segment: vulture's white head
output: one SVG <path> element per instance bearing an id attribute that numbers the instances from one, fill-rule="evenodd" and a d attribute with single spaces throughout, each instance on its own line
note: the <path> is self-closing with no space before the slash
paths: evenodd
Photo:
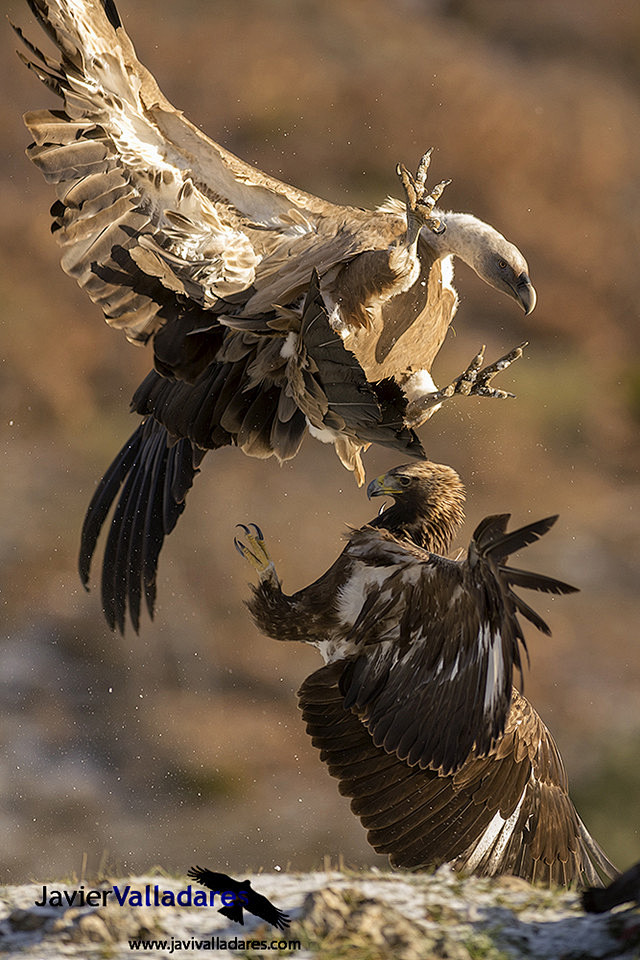
<path id="1" fill-rule="evenodd" d="M 527 262 L 518 248 L 492 227 L 470 214 L 444 212 L 434 211 L 446 229 L 440 234 L 429 233 L 428 242 L 443 256 L 447 254 L 457 256 L 470 266 L 488 284 L 512 298 L 521 306 L 526 314 L 531 313 L 536 304 L 536 292 L 530 280 Z"/>

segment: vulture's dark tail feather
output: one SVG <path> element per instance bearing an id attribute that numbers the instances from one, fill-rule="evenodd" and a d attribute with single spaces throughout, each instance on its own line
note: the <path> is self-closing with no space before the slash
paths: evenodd
<path id="1" fill-rule="evenodd" d="M 141 446 L 145 424 L 141 424 L 119 452 L 100 481 L 89 505 L 82 528 L 79 561 L 79 572 L 82 583 L 86 588 L 89 580 L 91 562 L 99 534 L 107 515 L 124 479 L 129 473 Z"/>
<path id="2" fill-rule="evenodd" d="M 79 563 L 80 577 L 86 588 L 89 580 L 91 563 L 100 533 L 111 508 L 118 497 L 105 548 L 102 576 L 102 600 L 105 616 L 111 628 L 124 631 L 127 609 L 135 631 L 139 629 L 141 600 L 143 594 L 151 618 L 154 611 L 158 560 L 164 539 L 173 529 L 185 507 L 185 497 L 193 482 L 203 455 L 186 438 L 174 443 L 165 428 L 152 418 L 148 418 L 137 429 L 121 450 L 101 480 L 88 508 L 82 530 Z"/>

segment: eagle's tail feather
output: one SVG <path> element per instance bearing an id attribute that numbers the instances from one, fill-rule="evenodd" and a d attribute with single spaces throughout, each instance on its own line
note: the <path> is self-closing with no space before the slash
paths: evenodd
<path id="1" fill-rule="evenodd" d="M 483 546 L 482 553 L 495 561 L 500 562 L 510 555 L 535 542 L 548 532 L 558 519 L 557 514 L 531 523 L 497 537 Z"/>
<path id="2" fill-rule="evenodd" d="M 577 592 L 577 588 L 565 582 L 545 575 L 508 566 L 502 562 L 510 555 L 535 542 L 551 529 L 557 519 L 557 515 L 538 520 L 510 532 L 505 531 L 510 517 L 509 513 L 485 517 L 474 531 L 473 544 L 477 554 L 498 563 L 498 569 L 502 579 L 508 586 L 510 595 L 519 613 L 546 635 L 550 635 L 551 631 L 544 619 L 523 600 L 512 591 L 512 586 L 554 594 L 565 594 Z"/>
<path id="3" fill-rule="evenodd" d="M 577 592 L 577 588 L 565 582 L 544 575 L 507 566 L 500 566 L 500 570 L 505 580 L 511 585 L 544 592 L 556 594 L 565 594 Z"/>

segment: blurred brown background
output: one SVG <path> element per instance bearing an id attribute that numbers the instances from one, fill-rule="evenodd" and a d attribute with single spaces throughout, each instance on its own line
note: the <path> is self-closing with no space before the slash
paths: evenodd
<path id="1" fill-rule="evenodd" d="M 531 661 L 524 688 L 555 734 L 568 766 L 574 799 L 588 826 L 622 868 L 640 857 L 639 473 L 640 359 L 638 228 L 640 221 L 640 6 L 633 0 L 378 0 L 188 0 L 120 0 L 119 10 L 143 60 L 174 104 L 232 151 L 269 172 L 332 200 L 372 206 L 397 191 L 395 162 L 413 166 L 426 147 L 435 145 L 433 178 L 452 177 L 446 204 L 489 220 L 526 252 L 540 303 L 529 319 L 459 264 L 456 281 L 462 300 L 455 327 L 434 367 L 437 382 L 447 383 L 486 340 L 490 359 L 528 338 L 527 355 L 499 381 L 519 395 L 512 401 L 461 400 L 438 413 L 420 433 L 431 457 L 457 467 L 469 487 L 468 518 L 459 546 L 487 512 L 511 510 L 518 522 L 559 511 L 560 523 L 527 557 L 527 564 L 580 585 L 576 597 L 535 601 L 554 629 L 552 640 L 528 631 Z M 220 869 L 316 868 L 325 854 L 354 865 L 380 864 L 305 735 L 296 707 L 296 686 L 320 662 L 313 650 L 285 648 L 257 634 L 243 605 L 251 573 L 231 546 L 236 521 L 260 521 L 290 592 L 315 579 L 336 556 L 345 523 L 362 524 L 373 509 L 329 449 L 308 439 L 298 459 L 282 468 L 226 450 L 207 458 L 184 516 L 162 553 L 157 620 L 122 639 L 109 633 L 101 617 L 97 577 L 86 596 L 75 570 L 80 525 L 95 483 L 135 425 L 127 411 L 129 396 L 150 365 L 149 352 L 127 344 L 61 270 L 47 215 L 54 193 L 23 155 L 28 139 L 22 112 L 55 102 L 13 55 L 16 41 L 8 27 L 2 32 L 2 214 L 0 415 L 3 459 L 0 528 L 3 628 L 0 644 L 0 879 L 8 881 L 59 879 L 106 864 L 117 870 L 184 870 L 195 861 Z M 39 44 L 43 37 L 22 3 L 0 5 Z M 365 458 L 370 478 L 399 461 L 375 448 Z"/>

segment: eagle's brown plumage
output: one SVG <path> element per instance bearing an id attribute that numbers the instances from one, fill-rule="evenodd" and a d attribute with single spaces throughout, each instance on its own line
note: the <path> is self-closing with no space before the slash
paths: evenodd
<path id="1" fill-rule="evenodd" d="M 546 633 L 550 631 L 541 617 L 512 590 L 517 587 L 560 594 L 576 589 L 553 578 L 507 566 L 506 557 L 541 537 L 557 518 L 551 518 L 508 532 L 508 515 L 487 516 L 476 528 L 466 559 L 455 561 L 443 557 L 462 518 L 464 491 L 457 474 L 447 466 L 421 462 L 398 467 L 369 484 L 369 496 L 388 495 L 395 501 L 373 521 L 349 535 L 347 547 L 328 571 L 311 586 L 286 597 L 264 549 L 259 529 L 245 529 L 249 545 L 239 542 L 239 548 L 260 569 L 260 581 L 248 606 L 261 630 L 276 639 L 302 641 L 318 646 L 327 664 L 306 679 L 298 694 L 309 734 L 367 830 L 371 844 L 398 866 L 423 867 L 445 861 L 482 873 L 513 872 L 533 880 L 598 883 L 598 870 L 609 876 L 615 870 L 591 838 L 569 800 L 566 775 L 551 735 L 526 699 L 512 687 L 513 669 L 520 669 L 524 641 L 518 614 Z"/>
<path id="2" fill-rule="evenodd" d="M 112 0 L 29 0 L 29 5 L 58 50 L 52 58 L 24 38 L 27 66 L 63 100 L 62 109 L 34 111 L 24 118 L 35 140 L 27 152 L 56 189 L 52 228 L 62 248 L 62 266 L 102 309 L 108 322 L 136 343 L 153 342 L 154 369 L 135 393 L 131 407 L 146 419 L 124 446 L 105 475 L 88 510 L 81 546 L 80 571 L 86 585 L 97 538 L 113 503 L 118 499 L 103 563 L 103 604 L 109 624 L 123 628 L 127 610 L 137 630 L 142 598 L 153 614 L 157 555 L 184 507 L 184 500 L 206 451 L 234 443 L 250 456 L 288 459 L 296 455 L 306 431 L 333 444 L 342 462 L 363 482 L 360 450 L 374 441 L 420 456 L 424 453 L 412 429 L 462 385 L 481 395 L 505 395 L 487 385 L 498 368 L 492 364 L 478 377 L 477 368 L 439 393 L 429 374 L 455 311 L 457 299 L 451 283 L 453 255 L 464 259 L 483 279 L 531 312 L 536 299 L 523 254 L 490 226 L 468 215 L 433 210 L 444 184 L 426 194 L 427 155 L 414 176 L 400 168 L 406 203 L 391 201 L 374 211 L 332 204 L 262 173 L 209 139 L 166 100 L 149 72 L 138 60 Z"/>
<path id="3" fill-rule="evenodd" d="M 376 852 L 388 856 L 393 867 L 422 870 L 448 861 L 457 868 L 481 875 L 515 874 L 531 881 L 567 885 L 601 885 L 603 877 L 615 877 L 616 870 L 583 824 L 570 798 L 565 768 L 551 734 L 529 701 L 514 688 L 504 733 L 483 758 L 472 752 L 454 775 L 410 765 L 375 745 L 366 728 L 352 711 L 345 709 L 340 684 L 342 665 L 337 661 L 319 669 L 305 680 L 299 691 L 299 703 L 309 735 L 332 776 L 338 779 L 340 793 L 351 799 L 351 808 L 367 830 L 367 839 Z"/>

